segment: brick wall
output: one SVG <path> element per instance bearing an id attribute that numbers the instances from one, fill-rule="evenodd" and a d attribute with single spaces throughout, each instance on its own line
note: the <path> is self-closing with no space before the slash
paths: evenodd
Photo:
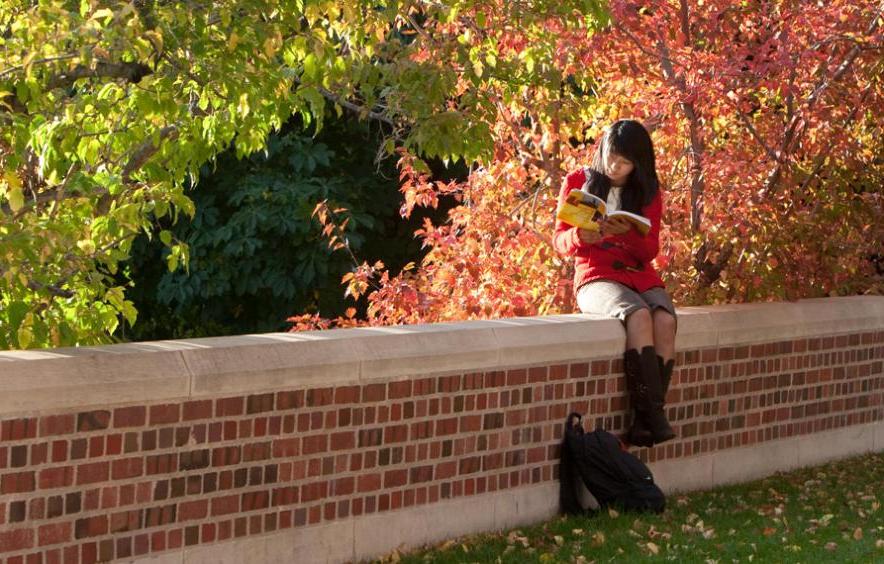
<path id="1" fill-rule="evenodd" d="M 221 549 L 258 536 L 266 543 L 319 527 L 435 506 L 459 499 L 485 500 L 538 485 L 554 492 L 558 440 L 563 419 L 572 410 L 588 413 L 587 422 L 620 432 L 628 421 L 621 355 L 622 331 L 616 322 L 564 317 L 378 330 L 337 331 L 332 335 L 258 337 L 209 340 L 38 353 L 3 353 L 0 370 L 10 396 L 0 406 L 0 560 L 5 563 L 109 561 L 165 555 L 175 561 L 212 561 L 211 553 L 195 550 L 211 545 Z M 884 298 L 681 310 L 677 365 L 668 399 L 668 415 L 679 438 L 637 454 L 650 463 L 673 462 L 851 427 L 876 429 L 870 447 L 879 446 L 884 412 Z M 138 382 L 120 383 L 120 401 L 115 401 L 115 375 L 137 375 L 142 368 L 149 375 L 137 402 Z M 339 556 L 315 548 L 311 560 L 370 557 L 352 544 Z M 179 358 L 181 373 L 151 374 L 151 357 L 168 369 L 165 354 Z M 403 540 L 388 529 L 372 545 L 392 549 Z M 72 393 L 78 377 L 94 384 L 85 394 Z M 178 397 L 180 387 L 168 385 L 169 379 L 184 378 L 189 392 Z M 338 372 L 324 370 L 322 362 L 332 363 Z M 325 347 L 317 358 L 307 353 Z"/>

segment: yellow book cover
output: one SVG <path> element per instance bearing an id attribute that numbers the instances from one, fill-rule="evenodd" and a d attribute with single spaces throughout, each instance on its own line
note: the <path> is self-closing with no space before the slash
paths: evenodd
<path id="1" fill-rule="evenodd" d="M 581 190 L 573 190 L 567 194 L 564 204 L 557 211 L 557 219 L 574 226 L 595 232 L 600 229 L 599 221 L 605 218 L 621 217 L 627 220 L 644 236 L 650 231 L 651 221 L 640 215 L 625 211 L 618 210 L 608 213 L 606 204 L 601 198 Z"/>

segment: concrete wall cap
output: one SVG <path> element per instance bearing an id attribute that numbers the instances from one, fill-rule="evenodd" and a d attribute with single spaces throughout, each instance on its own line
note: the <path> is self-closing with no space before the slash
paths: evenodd
<path id="1" fill-rule="evenodd" d="M 107 346 L 0 352 L 0 371 L 5 393 L 0 399 L 0 414 L 143 401 L 156 401 L 224 394 L 245 394 L 280 388 L 296 388 L 320 384 L 330 386 L 398 379 L 414 376 L 503 369 L 510 367 L 539 365 L 619 355 L 625 345 L 625 333 L 621 322 L 584 314 L 564 315 L 291 333 L 281 333 L 121 344 Z M 685 350 L 884 329 L 884 296 L 854 296 L 773 303 L 734 304 L 680 308 L 676 348 Z"/>

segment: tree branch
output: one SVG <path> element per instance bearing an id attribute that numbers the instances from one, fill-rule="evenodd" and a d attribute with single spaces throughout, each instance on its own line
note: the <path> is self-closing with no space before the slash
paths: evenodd
<path id="1" fill-rule="evenodd" d="M 27 64 L 17 65 L 4 70 L 0 72 L 0 79 L 1 79 L 8 75 L 21 70 L 28 66 L 32 66 L 38 64 L 42 64 L 62 60 L 66 60 L 78 57 L 78 54 L 66 54 L 57 56 L 40 59 L 28 62 Z"/>
<path id="2" fill-rule="evenodd" d="M 703 166 L 703 156 L 705 152 L 705 146 L 701 136 L 699 118 L 693 104 L 689 102 L 681 102 L 680 105 L 689 123 L 689 128 L 691 163 L 691 229 L 693 233 L 699 233 L 703 214 L 703 197 L 705 190 L 705 184 Z M 664 39 L 660 37 L 658 44 L 659 50 L 658 54 L 664 73 L 664 77 L 678 89 L 682 96 L 688 96 L 689 92 L 684 77 L 675 74 L 670 53 Z"/>
<path id="3" fill-rule="evenodd" d="M 774 162 L 779 162 L 780 158 L 772 148 L 768 146 L 758 133 L 746 115 L 737 108 L 737 114 L 754 139 L 758 142 L 770 159 Z"/>
<path id="4" fill-rule="evenodd" d="M 136 149 L 123 169 L 121 176 L 124 183 L 129 183 L 131 174 L 141 168 L 159 149 L 163 141 L 167 139 L 177 139 L 179 132 L 178 127 L 173 125 L 162 128 L 159 132 L 159 139 L 157 144 L 154 144 L 152 137 L 147 139 Z"/>
<path id="5" fill-rule="evenodd" d="M 365 116 L 371 119 L 382 122 L 395 128 L 397 124 L 384 114 L 373 111 L 346 100 L 340 96 L 322 87 L 316 87 L 318 92 L 325 98 L 359 115 L 360 117 Z M 304 86 L 303 82 L 295 76 L 294 83 L 300 86 Z"/>
<path id="6" fill-rule="evenodd" d="M 119 63 L 105 62 L 98 62 L 93 69 L 84 65 L 78 65 L 69 71 L 65 71 L 50 78 L 47 82 L 47 88 L 51 89 L 68 87 L 81 78 L 120 78 L 133 83 L 139 82 L 145 76 L 153 72 L 151 68 L 143 64 L 135 62 L 123 62 Z"/>
<path id="7" fill-rule="evenodd" d="M 785 132 L 776 166 L 768 176 L 763 189 L 763 194 L 768 197 L 773 191 L 782 176 L 783 168 L 787 163 L 787 157 L 791 151 L 791 147 L 797 144 L 803 132 L 796 133 L 804 115 L 811 110 L 822 95 L 830 85 L 838 81 L 849 69 L 862 50 L 862 46 L 857 44 L 850 50 L 845 58 L 835 71 L 831 77 L 821 76 L 820 81 L 808 97 L 801 112 L 795 112 Z M 884 8 L 884 2 L 882 2 L 874 14 L 871 22 L 865 31 L 865 35 L 871 35 L 877 29 L 879 20 Z"/>

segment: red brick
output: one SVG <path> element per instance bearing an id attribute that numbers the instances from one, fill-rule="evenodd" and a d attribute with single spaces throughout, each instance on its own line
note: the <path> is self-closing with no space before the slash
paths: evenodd
<path id="1" fill-rule="evenodd" d="M 319 388 L 311 389 L 306 391 L 306 405 L 312 407 L 323 406 L 332 404 L 334 400 L 334 388 L 329 387 L 327 388 Z"/>
<path id="2" fill-rule="evenodd" d="M 408 425 L 404 424 L 385 427 L 384 432 L 384 443 L 387 444 L 403 442 L 408 439 Z"/>
<path id="3" fill-rule="evenodd" d="M 392 382 L 388 383 L 388 399 L 398 399 L 408 397 L 410 397 L 412 393 L 412 382 L 410 381 Z"/>
<path id="4" fill-rule="evenodd" d="M 43 519 L 45 516 L 45 507 L 46 501 L 43 497 L 30 500 L 28 518 L 33 521 Z"/>
<path id="5" fill-rule="evenodd" d="M 261 509 L 265 509 L 269 507 L 269 495 L 268 491 L 254 491 L 252 492 L 247 492 L 242 494 L 241 499 L 241 511 L 246 512 Z"/>
<path id="6" fill-rule="evenodd" d="M 377 490 L 381 488 L 381 473 L 374 473 L 372 474 L 365 474 L 358 476 L 357 492 L 363 493 Z"/>
<path id="7" fill-rule="evenodd" d="M 211 515 L 214 516 L 224 515 L 239 512 L 240 495 L 230 495 L 228 496 L 213 498 L 211 501 Z"/>
<path id="8" fill-rule="evenodd" d="M 597 376 L 606 375 L 611 373 L 610 361 L 604 360 L 599 360 L 595 361 L 592 361 L 590 365 L 590 374 L 593 376 Z"/>
<path id="9" fill-rule="evenodd" d="M 176 506 L 175 504 L 157 507 L 152 507 L 145 510 L 144 525 L 146 528 L 174 523 L 176 519 Z"/>
<path id="10" fill-rule="evenodd" d="M 477 414 L 478 415 L 470 415 L 461 417 L 459 421 L 459 428 L 461 433 L 480 431 L 482 426 L 482 416 Z"/>
<path id="11" fill-rule="evenodd" d="M 328 496 L 328 487 L 329 485 L 327 481 L 316 482 L 302 486 L 301 489 L 301 499 L 302 503 L 308 503 L 313 501 L 322 500 Z"/>
<path id="12" fill-rule="evenodd" d="M 9 466 L 15 468 L 19 468 L 28 465 L 28 449 L 27 445 L 18 445 L 10 447 Z"/>
<path id="13" fill-rule="evenodd" d="M 243 461 L 246 462 L 260 461 L 269 459 L 271 454 L 271 441 L 248 444 L 243 446 Z"/>
<path id="14" fill-rule="evenodd" d="M 529 369 L 528 376 L 528 383 L 539 383 L 547 381 L 547 367 L 533 367 Z"/>
<path id="15" fill-rule="evenodd" d="M 439 437 L 457 433 L 458 429 L 458 418 L 454 417 L 450 418 L 438 420 L 437 419 L 435 427 L 435 436 Z"/>
<path id="16" fill-rule="evenodd" d="M 404 486 L 408 481 L 408 470 L 404 469 L 398 469 L 396 470 L 391 470 L 384 473 L 384 488 L 387 489 Z"/>
<path id="17" fill-rule="evenodd" d="M 525 369 L 516 369 L 514 370 L 508 370 L 505 375 L 505 384 L 508 386 L 516 386 L 521 385 L 527 383 L 527 378 L 528 374 Z"/>
<path id="18" fill-rule="evenodd" d="M 279 506 L 294 504 L 299 502 L 299 491 L 297 486 L 288 486 L 286 487 L 274 489 L 272 493 L 272 504 L 274 507 Z"/>
<path id="19" fill-rule="evenodd" d="M 38 527 L 38 533 L 39 545 L 43 546 L 67 542 L 71 540 L 72 532 L 72 522 L 49 524 Z"/>
<path id="20" fill-rule="evenodd" d="M 55 467 L 42 469 L 39 473 L 38 481 L 40 489 L 47 489 L 65 487 L 72 485 L 74 477 L 74 468 L 71 466 L 66 466 L 62 467 Z"/>
<path id="21" fill-rule="evenodd" d="M 196 400 L 194 401 L 188 401 L 183 404 L 182 415 L 182 421 L 188 421 L 211 418 L 213 413 L 213 407 L 212 400 Z"/>
<path id="22" fill-rule="evenodd" d="M 98 458 L 104 455 L 104 436 L 92 436 L 88 441 L 88 458 Z"/>
<path id="23" fill-rule="evenodd" d="M 133 406 L 115 409 L 113 413 L 113 424 L 114 428 L 140 427 L 145 425 L 146 421 L 146 408 L 143 406 Z"/>
<path id="24" fill-rule="evenodd" d="M 176 423 L 180 420 L 180 405 L 176 404 L 163 404 L 150 406 L 149 415 L 150 425 L 156 425 Z"/>
<path id="25" fill-rule="evenodd" d="M 305 394 L 304 390 L 297 390 L 295 391 L 285 391 L 277 393 L 276 404 L 278 410 L 285 410 L 299 408 L 304 406 L 304 398 Z"/>
<path id="26" fill-rule="evenodd" d="M 109 474 L 109 463 L 106 461 L 93 463 L 84 464 L 77 467 L 77 476 L 76 483 L 79 485 L 107 481 Z"/>
<path id="27" fill-rule="evenodd" d="M 103 430 L 108 428 L 110 421 L 110 412 L 106 410 L 94 410 L 96 411 L 82 412 L 77 415 L 77 430 L 82 432 L 85 431 Z"/>
<path id="28" fill-rule="evenodd" d="M 358 403 L 360 400 L 360 386 L 343 386 L 335 388 L 334 393 L 334 404 L 341 404 Z"/>
<path id="29" fill-rule="evenodd" d="M 34 533 L 33 529 L 19 529 L 10 531 L 0 532 L 0 554 L 10 552 L 32 548 L 34 545 Z"/>
<path id="30" fill-rule="evenodd" d="M 384 401 L 386 398 L 386 384 L 368 384 L 363 387 L 361 399 L 362 403 Z"/>
<path id="31" fill-rule="evenodd" d="M 355 432 L 351 431 L 335 433 L 331 434 L 331 451 L 355 448 L 356 443 Z"/>
<path id="32" fill-rule="evenodd" d="M 7 420 L 0 423 L 0 440 L 5 441 L 14 441 L 26 439 L 35 438 L 37 434 L 37 424 L 38 420 L 34 418 L 20 418 L 22 419 Z"/>
<path id="33" fill-rule="evenodd" d="M 35 471 L 24 472 L 5 474 L 0 479 L 0 493 L 5 494 L 29 492 L 35 490 Z"/>
<path id="34" fill-rule="evenodd" d="M 246 411 L 249 414 L 271 411 L 274 409 L 274 393 L 266 393 L 248 396 L 246 401 L 247 407 Z"/>
<path id="35" fill-rule="evenodd" d="M 238 464 L 242 458 L 242 447 L 238 446 L 231 446 L 227 447 L 219 447 L 212 450 L 212 467 L 231 465 L 232 464 Z"/>
<path id="36" fill-rule="evenodd" d="M 74 526 L 74 534 L 76 539 L 105 535 L 108 531 L 108 515 L 98 515 L 92 517 L 76 520 Z"/>
<path id="37" fill-rule="evenodd" d="M 141 476 L 144 470 L 144 459 L 141 457 L 132 457 L 124 459 L 112 461 L 112 480 L 118 480 Z"/>
<path id="38" fill-rule="evenodd" d="M 314 435 L 314 436 L 303 437 L 302 453 L 305 455 L 309 455 L 328 451 L 328 435 Z"/>
<path id="39" fill-rule="evenodd" d="M 205 499 L 193 500 L 195 501 L 182 502 L 179 504 L 177 512 L 179 522 L 195 519 L 202 519 L 208 515 L 209 504 L 209 500 Z"/>
<path id="40" fill-rule="evenodd" d="M 275 439 L 273 442 L 273 458 L 281 458 L 285 457 L 296 456 L 300 454 L 300 438 L 294 437 L 295 438 L 279 439 Z"/>
<path id="41" fill-rule="evenodd" d="M 383 436 L 383 431 L 379 427 L 374 429 L 361 429 L 359 432 L 359 437 L 358 444 L 360 448 L 372 446 L 378 446 L 382 444 Z"/>
<path id="42" fill-rule="evenodd" d="M 75 428 L 75 419 L 73 414 L 66 414 L 62 415 L 45 416 L 40 418 L 39 428 L 41 437 L 65 434 L 73 433 Z"/>

